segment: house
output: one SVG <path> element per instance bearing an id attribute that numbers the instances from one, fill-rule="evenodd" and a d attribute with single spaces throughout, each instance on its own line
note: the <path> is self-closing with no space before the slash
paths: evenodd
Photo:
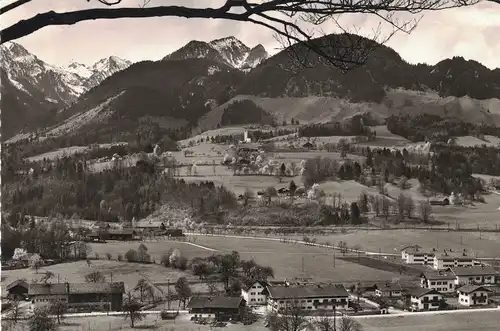
<path id="1" fill-rule="evenodd" d="M 28 295 L 29 284 L 24 280 L 20 279 L 14 281 L 6 286 L 6 290 L 8 293 L 8 298 L 15 299 L 25 299 Z"/>
<path id="2" fill-rule="evenodd" d="M 49 283 L 29 284 L 28 296 L 31 301 L 31 309 L 48 306 L 55 301 L 61 301 L 67 305 L 68 312 L 93 311 L 121 311 L 122 308 L 123 296 L 125 289 L 123 282 L 115 282 L 111 283 Z"/>
<path id="3" fill-rule="evenodd" d="M 493 267 L 487 266 L 475 266 L 471 267 L 458 267 L 450 269 L 455 276 L 455 285 L 459 286 L 467 284 L 495 284 L 497 275 L 497 273 Z"/>
<path id="4" fill-rule="evenodd" d="M 328 310 L 332 311 L 336 309 L 344 310 L 348 308 L 348 301 L 349 295 L 346 289 L 341 285 L 305 285 L 303 286 L 271 286 L 266 288 L 268 299 L 268 309 L 272 311 L 279 312 L 295 304 L 297 304 L 305 310 Z"/>
<path id="5" fill-rule="evenodd" d="M 427 252 L 422 250 L 420 246 L 417 245 L 413 246 L 407 246 L 401 250 L 401 256 L 403 261 L 407 264 L 413 264 L 428 265 L 433 263 L 434 256 L 434 252 Z"/>
<path id="6" fill-rule="evenodd" d="M 86 235 L 86 239 L 89 241 L 95 241 L 112 240 L 127 241 L 131 241 L 137 236 L 137 232 L 132 229 L 111 229 L 104 231 L 94 231 Z"/>
<path id="7" fill-rule="evenodd" d="M 215 296 L 213 297 L 192 297 L 186 308 L 187 308 L 192 317 L 199 318 L 214 318 L 219 321 L 230 320 L 240 320 L 246 303 L 242 297 L 235 297 Z"/>
<path id="8" fill-rule="evenodd" d="M 241 296 L 248 304 L 250 306 L 267 304 L 267 292 L 265 291 L 266 287 L 271 286 L 265 281 L 257 281 L 250 285 L 251 286 L 246 287 L 241 290 L 242 291 Z"/>
<path id="9" fill-rule="evenodd" d="M 433 205 L 442 206 L 446 206 L 450 204 L 449 198 L 445 198 L 443 199 L 434 199 L 429 201 L 430 204 Z"/>
<path id="10" fill-rule="evenodd" d="M 457 290 L 459 296 L 458 298 L 458 302 L 460 305 L 467 306 L 488 305 L 488 296 L 491 290 L 483 286 L 479 285 L 474 285 L 468 284 L 470 285 L 465 285 L 461 287 Z"/>
<path id="11" fill-rule="evenodd" d="M 301 146 L 304 148 L 311 149 L 315 146 L 312 144 L 313 143 L 307 142 Z"/>
<path id="12" fill-rule="evenodd" d="M 441 293 L 455 293 L 455 282 L 456 276 L 450 272 L 447 273 L 443 272 L 426 272 L 421 275 L 421 287 L 427 289 L 432 289 L 437 291 Z"/>
<path id="13" fill-rule="evenodd" d="M 411 310 L 415 311 L 419 311 L 423 310 L 427 311 L 432 310 L 439 310 L 443 303 L 443 295 L 434 289 L 419 288 L 415 288 L 409 291 L 409 293 Z"/>
<path id="14" fill-rule="evenodd" d="M 399 283 L 383 283 L 379 284 L 376 284 L 376 286 L 375 295 L 379 297 L 391 298 L 400 297 L 402 296 L 403 289 Z"/>
<path id="15" fill-rule="evenodd" d="M 455 254 L 450 251 L 444 250 L 444 252 L 439 254 L 435 254 L 433 261 L 433 268 L 436 270 L 442 270 L 450 268 L 465 267 L 469 267 L 473 266 L 477 263 L 474 258 L 470 256 L 469 257 L 465 251 L 461 254 Z"/>

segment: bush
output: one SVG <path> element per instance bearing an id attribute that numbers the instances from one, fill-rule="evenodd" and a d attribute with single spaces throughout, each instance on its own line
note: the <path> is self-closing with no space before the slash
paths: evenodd
<path id="1" fill-rule="evenodd" d="M 112 254 L 108 252 L 107 254 L 106 252 L 106 256 L 108 260 L 111 260 L 112 256 Z"/>
<path id="2" fill-rule="evenodd" d="M 125 259 L 129 262 L 137 262 L 138 260 L 138 254 L 136 250 L 130 249 L 125 255 Z"/>
<path id="3" fill-rule="evenodd" d="M 118 254 L 117 256 L 117 260 L 119 261 L 123 261 L 123 255 L 122 254 Z"/>

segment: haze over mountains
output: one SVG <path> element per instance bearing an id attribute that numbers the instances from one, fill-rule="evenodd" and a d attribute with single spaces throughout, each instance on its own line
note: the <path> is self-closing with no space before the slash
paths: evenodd
<path id="1" fill-rule="evenodd" d="M 35 130 L 50 124 L 48 131 L 53 135 L 75 134 L 96 124 L 107 126 L 110 132 L 124 130 L 123 122 L 129 131 L 145 120 L 153 121 L 166 128 L 190 125 L 197 132 L 221 126 L 222 113 L 236 100 L 249 99 L 280 121 L 295 118 L 305 123 L 338 120 L 362 112 L 369 112 L 381 121 L 390 114 L 401 112 L 411 113 L 430 112 L 445 116 L 457 116 L 467 121 L 500 124 L 500 69 L 491 70 L 475 61 L 467 61 L 459 57 L 442 61 L 435 65 L 409 65 L 393 50 L 384 46 L 377 47 L 366 64 L 345 74 L 319 63 L 314 68 L 306 69 L 297 74 L 285 70 L 290 61 L 287 53 L 281 52 L 268 59 L 266 50 L 260 45 L 250 48 L 233 36 L 208 42 L 192 41 L 158 62 L 146 61 L 133 64 L 112 56 L 89 67 L 75 63 L 64 69 L 48 65 L 16 44 L 2 45 L 2 78 L 6 77 L 7 83 L 2 85 L 2 108 L 5 122 L 9 123 L 9 130 L 3 130 L 3 137 L 12 136 L 24 127 L 26 131 Z M 323 38 L 342 38 L 342 35 L 331 35 Z M 240 121 L 245 122 L 244 113 Z"/>

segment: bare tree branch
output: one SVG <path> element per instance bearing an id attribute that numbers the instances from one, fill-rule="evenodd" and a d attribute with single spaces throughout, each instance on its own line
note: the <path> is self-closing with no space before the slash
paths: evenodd
<path id="1" fill-rule="evenodd" d="M 0 15 L 5 13 L 16 8 L 25 4 L 32 1 L 33 0 L 19 0 L 12 3 L 1 8 L 0 9 Z"/>
<path id="2" fill-rule="evenodd" d="M 1 31 L 1 44 L 30 34 L 44 27 L 54 25 L 72 25 L 82 21 L 102 19 L 169 17 L 221 19 L 253 23 L 264 27 L 272 31 L 283 47 L 287 49 L 291 58 L 302 67 L 314 66 L 319 62 L 345 71 L 363 64 L 374 47 L 386 41 L 396 32 L 410 33 L 417 25 L 420 18 L 401 22 L 394 17 L 394 13 L 405 13 L 416 14 L 426 11 L 434 11 L 457 7 L 472 6 L 481 0 L 268 0 L 252 3 L 245 0 L 227 0 L 220 8 L 193 8 L 182 6 L 167 6 L 147 7 L 150 0 L 142 0 L 145 2 L 137 8 L 97 8 L 59 13 L 52 11 L 36 15 L 28 19 L 19 21 Z M 366 14 L 377 17 L 392 27 L 392 32 L 377 44 L 355 36 L 342 26 L 338 20 L 339 15 L 349 13 Z M 319 38 L 315 33 L 320 32 L 322 37 L 327 34 L 321 32 L 320 25 L 326 22 L 333 22 L 342 33 L 340 38 Z M 7 12 L 31 1 L 32 0 L 19 0 L 0 9 L 0 15 Z M 95 0 L 110 7 L 120 4 L 123 0 Z M 380 27 L 374 32 L 376 40 L 380 35 Z M 488 0 L 499 4 L 500 0 Z M 231 10 L 238 7 L 237 12 Z"/>

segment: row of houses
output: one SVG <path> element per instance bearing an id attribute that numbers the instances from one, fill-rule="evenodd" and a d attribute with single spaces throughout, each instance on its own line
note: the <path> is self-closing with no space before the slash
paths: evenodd
<path id="1" fill-rule="evenodd" d="M 66 307 L 68 312 L 109 311 L 121 311 L 125 289 L 124 282 L 94 283 L 41 283 L 29 284 L 23 280 L 17 280 L 6 286 L 9 298 L 26 299 L 30 301 L 30 309 L 41 308 L 47 307 L 56 302 L 62 302 Z"/>
<path id="2" fill-rule="evenodd" d="M 462 252 L 454 252 L 451 250 L 443 250 L 443 252 L 437 252 L 436 250 L 428 251 L 423 250 L 417 245 L 404 247 L 401 251 L 401 259 L 407 264 L 429 265 L 436 270 L 442 270 L 455 267 L 469 267 L 479 265 L 482 263 L 470 255 L 465 250 Z"/>
<path id="3" fill-rule="evenodd" d="M 489 266 L 476 266 L 474 267 L 463 267 L 451 268 L 447 271 L 425 272 L 421 277 L 421 287 L 434 289 L 443 293 L 453 293 L 457 287 L 465 285 L 484 285 L 495 284 L 498 279 L 498 275 L 495 269 Z"/>

